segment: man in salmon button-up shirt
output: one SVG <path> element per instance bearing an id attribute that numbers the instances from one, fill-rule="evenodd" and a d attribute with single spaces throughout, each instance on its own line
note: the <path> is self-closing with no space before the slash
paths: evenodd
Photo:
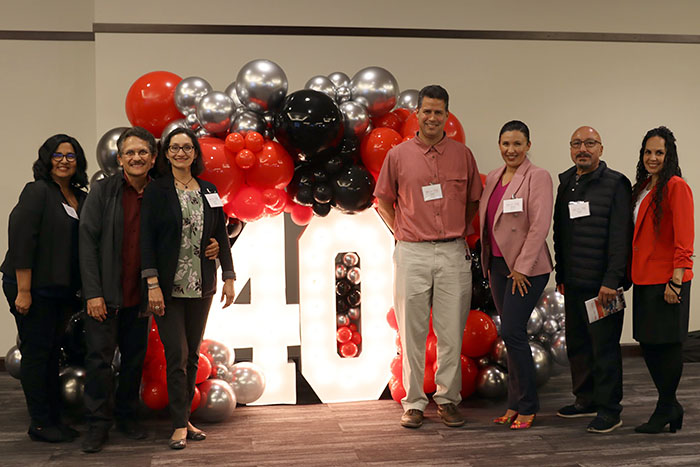
<path id="1" fill-rule="evenodd" d="M 475 159 L 468 147 L 445 136 L 444 128 L 448 115 L 448 94 L 442 86 L 430 85 L 420 91 L 417 111 L 419 130 L 414 138 L 391 149 L 383 164 L 374 194 L 379 199 L 378 210 L 397 240 L 394 256 L 395 270 L 394 303 L 403 351 L 403 379 L 406 395 L 402 400 L 404 412 L 400 425 L 410 428 L 421 427 L 428 400 L 423 390 L 426 340 L 428 332 L 431 308 L 439 352 L 437 358 L 438 368 L 435 375 L 436 391 L 433 398 L 438 405 L 438 414 L 447 426 L 462 426 L 465 420 L 456 408 L 461 400 L 461 368 L 460 355 L 462 339 L 471 298 L 471 262 L 465 239 L 473 217 L 477 211 L 482 186 Z"/>

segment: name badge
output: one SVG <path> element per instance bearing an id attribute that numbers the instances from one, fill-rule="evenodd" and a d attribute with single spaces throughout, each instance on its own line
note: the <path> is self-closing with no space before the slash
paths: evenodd
<path id="1" fill-rule="evenodd" d="M 223 203 L 218 194 L 219 193 L 206 193 L 205 196 L 210 207 L 212 208 L 223 207 Z"/>
<path id="2" fill-rule="evenodd" d="M 503 213 L 512 213 L 523 212 L 523 198 L 514 198 L 512 199 L 507 199 L 503 200 Z"/>
<path id="3" fill-rule="evenodd" d="M 439 184 L 433 184 L 427 185 L 422 187 L 422 191 L 425 202 L 429 201 L 441 199 L 443 198 L 441 187 Z"/>
<path id="4" fill-rule="evenodd" d="M 77 220 L 79 219 L 78 215 L 74 208 L 66 203 L 62 203 L 64 209 L 69 216 Z"/>
<path id="5" fill-rule="evenodd" d="M 569 209 L 570 219 L 573 219 L 590 216 L 590 207 L 588 201 L 573 201 L 569 203 Z"/>

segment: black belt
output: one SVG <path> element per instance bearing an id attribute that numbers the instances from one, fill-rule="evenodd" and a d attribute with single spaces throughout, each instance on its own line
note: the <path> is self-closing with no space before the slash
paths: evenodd
<path id="1" fill-rule="evenodd" d="M 430 243 L 443 243 L 452 242 L 462 238 L 463 237 L 452 237 L 454 238 L 439 239 L 433 240 L 429 240 Z"/>

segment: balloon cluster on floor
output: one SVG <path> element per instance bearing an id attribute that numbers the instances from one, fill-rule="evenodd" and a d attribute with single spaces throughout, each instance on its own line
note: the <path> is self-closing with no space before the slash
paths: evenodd
<path id="1" fill-rule="evenodd" d="M 478 240 L 471 244 L 472 278 L 472 302 L 464 332 L 461 353 L 462 388 L 461 393 L 463 399 L 475 393 L 482 397 L 494 399 L 504 397 L 507 393 L 508 363 L 507 348 L 500 334 L 501 322 L 494 305 L 488 280 L 484 278 L 480 262 L 480 244 Z M 527 331 L 536 374 L 537 385 L 541 386 L 550 379 L 554 363 L 568 365 L 564 329 L 564 297 L 554 289 L 546 289 L 528 320 Z M 396 338 L 397 354 L 390 366 L 391 376 L 389 387 L 393 399 L 399 402 L 406 394 L 402 379 L 403 351 L 393 307 L 387 315 L 388 324 L 397 332 Z M 431 311 L 426 347 L 423 391 L 427 394 L 436 392 L 435 375 L 437 368 L 437 338 L 433 328 Z"/>
<path id="2" fill-rule="evenodd" d="M 336 338 L 338 346 L 338 354 L 344 358 L 350 358 L 358 356 L 361 352 L 362 348 L 361 321 L 361 273 L 359 256 L 354 252 L 346 252 L 337 254 L 335 261 L 336 318 Z"/>
<path id="3" fill-rule="evenodd" d="M 217 422 L 225 420 L 232 415 L 237 403 L 246 404 L 256 401 L 263 393 L 265 386 L 265 377 L 258 365 L 248 362 L 234 363 L 235 357 L 234 351 L 221 343 L 211 340 L 204 340 L 200 347 L 196 384 L 190 412 L 195 417 L 208 422 Z M 152 322 L 148 338 L 148 345 L 142 374 L 141 397 L 145 405 L 153 410 L 163 410 L 168 404 L 168 397 L 166 372 L 167 368 L 164 350 L 155 321 Z"/>
<path id="4" fill-rule="evenodd" d="M 390 148 L 415 135 L 419 125 L 415 113 L 419 91 L 411 89 L 400 92 L 396 78 L 386 69 L 376 66 L 364 68 L 351 77 L 341 72 L 312 76 L 303 89 L 288 93 L 288 77 L 278 64 L 264 59 L 255 59 L 244 65 L 224 91 L 217 91 L 201 76 L 183 78 L 167 71 L 154 71 L 139 77 L 128 90 L 125 103 L 126 116 L 132 125 L 142 126 L 159 139 L 177 127 L 189 127 L 196 132 L 203 151 L 205 170 L 201 177 L 216 184 L 228 216 L 247 223 L 287 211 L 298 225 L 306 225 L 315 216 L 326 216 L 333 207 L 350 215 L 372 206 L 375 182 L 385 157 Z M 93 176 L 93 181 L 118 170 L 116 142 L 124 127 L 108 130 L 100 139 L 97 146 L 97 158 L 101 171 Z M 450 114 L 445 129 L 449 137 L 465 142 L 465 134 L 455 115 Z"/>

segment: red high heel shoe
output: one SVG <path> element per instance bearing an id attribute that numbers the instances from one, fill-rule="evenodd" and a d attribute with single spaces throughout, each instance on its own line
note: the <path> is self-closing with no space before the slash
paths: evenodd
<path id="1" fill-rule="evenodd" d="M 513 422 L 518 415 L 518 413 L 517 412 L 510 416 L 503 415 L 494 419 L 493 418 L 493 423 L 502 425 L 509 424 L 513 423 Z"/>
<path id="2" fill-rule="evenodd" d="M 518 420 L 516 420 L 511 424 L 510 429 L 515 430 L 525 429 L 529 429 L 533 424 L 535 419 L 535 414 L 533 414 L 531 419 L 528 421 L 523 423 Z"/>

